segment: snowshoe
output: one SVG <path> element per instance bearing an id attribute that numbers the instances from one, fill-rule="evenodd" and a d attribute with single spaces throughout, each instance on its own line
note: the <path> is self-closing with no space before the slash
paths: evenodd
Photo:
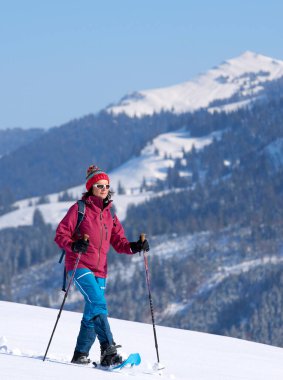
<path id="1" fill-rule="evenodd" d="M 82 352 L 75 351 L 73 357 L 71 361 L 71 363 L 78 364 L 86 365 L 90 363 L 91 361 L 86 353 L 80 353 Z"/>
<path id="2" fill-rule="evenodd" d="M 101 366 L 105 367 L 109 367 L 109 366 L 121 364 L 123 361 L 122 357 L 117 353 L 117 348 L 121 348 L 121 345 L 116 345 L 115 343 L 111 344 L 106 343 L 101 345 L 101 355 L 100 362 Z"/>

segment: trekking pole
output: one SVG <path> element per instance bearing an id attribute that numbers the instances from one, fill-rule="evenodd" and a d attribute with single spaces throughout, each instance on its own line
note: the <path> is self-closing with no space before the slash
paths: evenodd
<path id="1" fill-rule="evenodd" d="M 43 358 L 43 361 L 45 361 L 50 345 L 58 323 L 64 306 L 69 290 L 74 278 L 82 253 L 83 252 L 79 252 L 77 257 L 72 275 L 65 293 L 64 298 L 57 317 L 51 336 L 46 350 L 45 354 Z M 86 242 L 89 238 L 90 237 L 86 234 L 85 233 L 83 238 Z"/>
<path id="2" fill-rule="evenodd" d="M 149 299 L 151 313 L 153 330 L 154 335 L 155 345 L 156 350 L 157 358 L 158 363 L 157 368 L 158 369 L 163 369 L 163 366 L 160 368 L 159 367 L 160 362 L 159 355 L 158 347 L 156 330 L 155 326 L 155 322 L 153 306 L 152 298 L 151 294 L 150 283 L 148 266 L 147 251 L 146 253 L 143 249 L 143 254 L 145 269 L 147 283 Z M 140 236 L 141 241 L 144 242 L 145 238 L 145 234 L 143 232 Z"/>

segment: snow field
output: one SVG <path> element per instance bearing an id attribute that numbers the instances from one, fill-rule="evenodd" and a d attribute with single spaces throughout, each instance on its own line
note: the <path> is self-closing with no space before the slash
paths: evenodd
<path id="1" fill-rule="evenodd" d="M 146 372 L 151 372 L 153 366 L 156 362 L 156 353 L 151 325 L 114 319 L 110 319 L 111 326 L 117 343 L 122 343 L 124 355 L 134 352 L 139 352 L 142 359 L 141 365 L 131 370 L 126 370 L 116 374 L 79 366 L 65 365 L 50 361 L 43 361 L 33 357 L 43 356 L 59 311 L 57 310 L 0 301 L 1 324 L 0 357 L 0 375 L 2 380 L 28 380 L 32 379 L 49 380 L 66 378 L 70 380 L 76 380 L 80 377 L 84 378 L 88 373 L 100 379 L 112 379 L 117 375 L 119 379 L 126 379 L 133 375 L 136 380 L 142 380 L 150 378 Z M 236 339 L 189 331 L 157 326 L 157 336 L 161 363 L 166 367 L 158 378 L 170 379 L 203 380 L 281 380 L 283 376 L 283 349 Z M 63 311 L 47 356 L 52 361 L 69 361 L 72 355 L 80 323 L 81 313 Z M 92 360 L 99 360 L 99 346 L 96 341 L 89 355 Z M 10 354 L 4 354 L 7 349 Z"/>

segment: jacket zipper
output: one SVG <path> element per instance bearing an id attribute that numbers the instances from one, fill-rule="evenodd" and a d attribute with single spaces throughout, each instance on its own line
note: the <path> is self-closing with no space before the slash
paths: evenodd
<path id="1" fill-rule="evenodd" d="M 104 226 L 106 233 L 105 240 L 109 239 L 108 238 L 108 229 L 106 224 L 104 222 Z"/>
<path id="2" fill-rule="evenodd" d="M 98 257 L 97 268 L 96 268 L 98 271 L 100 260 L 100 253 L 102 245 L 103 230 L 102 221 L 102 210 L 100 213 L 100 244 L 98 253 Z"/>

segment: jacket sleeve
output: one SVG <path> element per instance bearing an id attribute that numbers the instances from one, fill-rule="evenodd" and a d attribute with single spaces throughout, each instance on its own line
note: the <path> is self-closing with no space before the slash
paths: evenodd
<path id="1" fill-rule="evenodd" d="M 72 239 L 76 226 L 77 223 L 78 207 L 77 203 L 70 208 L 65 216 L 59 224 L 56 230 L 55 241 L 58 246 L 62 249 L 67 249 L 71 250 L 71 244 L 73 243 L 73 239 Z"/>
<path id="2" fill-rule="evenodd" d="M 117 216 L 115 215 L 113 222 L 113 227 L 112 229 L 110 242 L 113 247 L 118 253 L 133 254 L 130 247 L 130 243 L 125 236 L 124 230 Z"/>

